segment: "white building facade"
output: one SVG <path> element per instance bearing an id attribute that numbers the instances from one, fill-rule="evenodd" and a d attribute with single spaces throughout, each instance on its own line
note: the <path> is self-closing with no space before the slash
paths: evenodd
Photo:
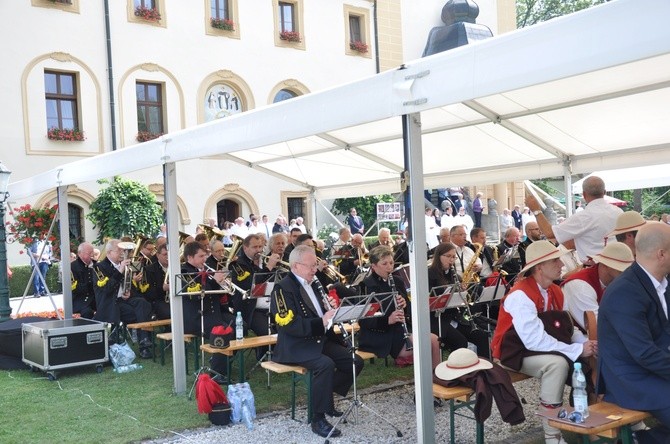
<path id="1" fill-rule="evenodd" d="M 65 163 L 133 145 L 140 141 L 263 106 L 397 67 L 404 61 L 420 57 L 430 28 L 439 25 L 444 0 L 191 0 L 30 0 L 0 3 L 0 51 L 4 65 L 0 73 L 0 95 L 4 104 L 0 121 L 0 159 L 12 172 L 13 182 Z M 275 177 L 226 159 L 204 159 L 180 163 L 178 185 L 180 230 L 193 233 L 196 225 L 212 218 L 220 222 L 251 214 L 267 214 L 272 223 L 278 214 L 305 216 L 308 227 L 315 222 L 314 206 L 309 204 L 309 193 L 299 177 Z M 96 183 L 83 183 L 69 188 L 71 231 L 84 240 L 95 240 L 96 232 L 85 214 L 101 186 Z M 480 0 L 480 23 L 489 26 L 495 34 L 513 29 L 514 2 L 509 0 Z M 135 172 L 125 177 L 143 182 L 162 201 L 162 172 L 159 168 Z M 38 206 L 56 201 L 56 190 L 21 202 L 9 198 L 10 209 L 27 203 Z M 11 266 L 27 263 L 19 254 L 19 244 L 9 244 L 8 259 Z M 6 219 L 12 221 L 11 210 Z"/>

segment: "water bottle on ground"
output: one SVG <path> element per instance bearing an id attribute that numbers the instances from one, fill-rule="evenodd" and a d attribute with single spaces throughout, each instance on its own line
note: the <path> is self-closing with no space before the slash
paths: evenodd
<path id="1" fill-rule="evenodd" d="M 575 411 L 581 413 L 585 420 L 589 415 L 588 400 L 586 386 L 586 379 L 582 369 L 581 363 L 577 362 L 574 365 L 574 369 L 572 377 L 573 397 L 573 403 Z"/>
<path id="2" fill-rule="evenodd" d="M 243 340 L 243 323 L 242 316 L 241 312 L 238 311 L 236 317 L 236 340 L 238 341 Z"/>

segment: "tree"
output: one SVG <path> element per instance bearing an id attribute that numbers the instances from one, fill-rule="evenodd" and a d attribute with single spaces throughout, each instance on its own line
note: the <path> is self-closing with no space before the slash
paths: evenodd
<path id="1" fill-rule="evenodd" d="M 348 215 L 351 208 L 356 208 L 358 216 L 362 218 L 365 224 L 366 230 L 376 221 L 376 204 L 382 202 L 394 202 L 395 200 L 392 195 L 384 194 L 386 195 L 369 196 L 349 198 L 339 198 L 334 200 L 331 210 L 334 214 L 343 214 Z"/>
<path id="2" fill-rule="evenodd" d="M 161 208 L 158 204 L 155 195 L 150 192 L 146 186 L 131 180 L 115 177 L 111 182 L 107 180 L 99 180 L 99 184 L 109 184 L 106 188 L 102 189 L 91 205 L 87 218 L 94 223 L 94 227 L 99 229 L 97 243 L 101 244 L 105 237 L 118 238 L 125 235 L 133 237 L 140 234 L 151 236 L 157 232 L 163 220 Z"/>
<path id="3" fill-rule="evenodd" d="M 607 0 L 516 0 L 517 29 L 533 25 L 548 20 L 582 10 L 598 4 L 604 3 Z"/>

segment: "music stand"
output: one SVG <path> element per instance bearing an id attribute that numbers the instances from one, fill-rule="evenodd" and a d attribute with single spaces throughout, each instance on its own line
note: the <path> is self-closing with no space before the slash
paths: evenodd
<path id="1" fill-rule="evenodd" d="M 275 283 L 283 279 L 287 272 L 283 272 L 278 270 L 274 272 L 264 273 L 255 273 L 252 278 L 252 286 L 248 296 L 251 298 L 262 298 L 269 297 L 273 290 Z M 268 345 L 266 350 L 262 357 L 258 360 L 256 362 L 247 375 L 247 379 L 252 372 L 265 360 L 272 361 L 272 345 Z M 273 334 L 272 329 L 273 325 L 270 311 L 269 308 L 267 312 L 268 326 L 267 334 L 269 335 Z M 267 376 L 267 388 L 270 389 L 270 370 L 266 370 Z"/>
<path id="2" fill-rule="evenodd" d="M 452 295 L 452 285 L 443 285 L 445 286 L 432 287 L 429 298 L 429 311 L 434 312 L 438 320 L 438 334 L 441 339 L 442 337 L 442 314 L 446 310 Z"/>
<path id="3" fill-rule="evenodd" d="M 355 424 L 358 424 L 358 408 L 362 407 L 382 420 L 395 429 L 398 437 L 403 437 L 402 433 L 395 425 L 368 406 L 361 401 L 357 390 L 357 379 L 355 361 L 356 355 L 355 332 L 352 327 L 351 334 L 344 327 L 344 323 L 353 324 L 359 320 L 383 315 L 382 310 L 386 301 L 390 298 L 395 298 L 396 293 L 387 293 L 377 294 L 373 293 L 369 295 L 359 295 L 342 298 L 339 306 L 333 318 L 333 323 L 338 324 L 342 333 L 344 340 L 348 341 L 352 360 L 353 388 L 353 397 L 350 405 L 333 426 L 330 432 L 326 437 L 327 444 L 331 435 L 339 424 L 343 421 L 354 411 L 355 417 Z"/>
<path id="4" fill-rule="evenodd" d="M 213 373 L 217 376 L 224 377 L 220 373 L 205 365 L 205 353 L 202 347 L 205 341 L 204 312 L 204 298 L 209 295 L 222 294 L 228 294 L 227 290 L 206 290 L 206 281 L 213 278 L 213 272 L 203 271 L 201 272 L 185 273 L 175 275 L 175 279 L 180 279 L 183 284 L 177 292 L 177 296 L 198 297 L 200 301 L 201 341 L 200 354 L 201 352 L 201 367 L 195 372 L 195 379 L 188 396 L 189 400 L 191 398 L 200 374 L 205 373 Z M 198 286 L 201 288 L 197 291 L 189 290 Z"/>

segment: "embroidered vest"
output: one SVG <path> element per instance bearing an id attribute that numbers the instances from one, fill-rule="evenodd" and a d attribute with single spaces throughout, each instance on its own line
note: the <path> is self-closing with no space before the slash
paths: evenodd
<path id="1" fill-rule="evenodd" d="M 599 305 L 603 295 L 604 291 L 600 282 L 598 271 L 598 266 L 591 266 L 593 267 L 585 268 L 575 273 L 574 273 L 562 282 L 561 287 L 571 280 L 579 279 L 584 281 L 592 287 L 596 293 L 597 297 L 597 301 L 598 305 Z"/>
<path id="2" fill-rule="evenodd" d="M 500 359 L 502 337 L 512 326 L 512 316 L 504 309 L 504 302 L 509 294 L 517 290 L 522 291 L 535 305 L 538 313 L 545 311 L 544 308 L 544 300 L 540 291 L 537 283 L 533 277 L 529 276 L 516 283 L 507 295 L 503 299 L 500 306 L 497 325 L 492 340 L 491 345 L 492 357 Z M 547 290 L 548 296 L 547 310 L 563 310 L 563 294 L 559 286 L 552 283 Z"/>

